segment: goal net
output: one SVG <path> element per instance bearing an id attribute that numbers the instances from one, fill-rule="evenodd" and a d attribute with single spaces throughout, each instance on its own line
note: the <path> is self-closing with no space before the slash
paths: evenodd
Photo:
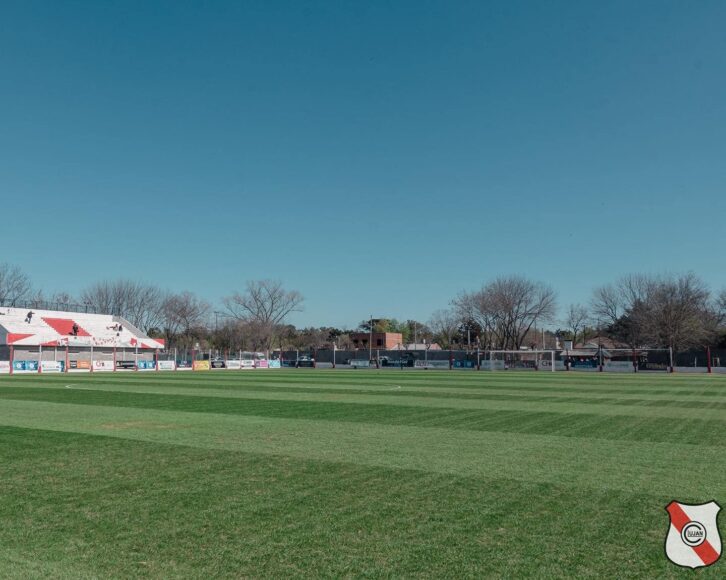
<path id="1" fill-rule="evenodd" d="M 602 349 L 603 356 L 600 357 L 600 363 L 603 371 L 628 372 L 655 371 L 656 372 L 668 372 L 672 370 L 673 362 L 670 349 L 664 348 L 640 348 L 636 349 Z"/>
<path id="2" fill-rule="evenodd" d="M 492 350 L 483 354 L 480 361 L 480 370 L 499 371 L 517 370 L 534 371 L 548 371 L 565 370 L 564 363 L 558 360 L 556 351 L 552 350 Z"/>

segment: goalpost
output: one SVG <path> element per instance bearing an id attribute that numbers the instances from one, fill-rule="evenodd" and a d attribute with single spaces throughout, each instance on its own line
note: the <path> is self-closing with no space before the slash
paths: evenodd
<path id="1" fill-rule="evenodd" d="M 480 365 L 481 370 L 497 371 L 500 370 L 528 370 L 535 371 L 542 370 L 554 372 L 560 367 L 564 371 L 564 366 L 560 362 L 556 360 L 556 350 L 492 350 L 487 352 L 481 360 Z"/>

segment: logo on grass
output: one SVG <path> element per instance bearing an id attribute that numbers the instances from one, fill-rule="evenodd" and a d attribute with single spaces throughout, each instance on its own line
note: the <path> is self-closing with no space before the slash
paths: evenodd
<path id="1" fill-rule="evenodd" d="M 722 545 L 717 524 L 717 516 L 721 508 L 719 504 L 714 501 L 698 505 L 691 505 L 673 501 L 665 507 L 671 520 L 665 542 L 665 549 L 666 555 L 674 564 L 685 567 L 695 568 L 713 565 L 721 557 Z"/>

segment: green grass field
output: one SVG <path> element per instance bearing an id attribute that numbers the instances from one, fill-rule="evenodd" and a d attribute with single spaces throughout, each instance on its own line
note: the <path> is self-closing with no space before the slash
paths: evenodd
<path id="1" fill-rule="evenodd" d="M 697 504 L 713 499 L 726 506 L 726 377 L 709 376 L 483 372 L 283 370 L 279 371 L 18 376 L 0 378 L 0 576 L 5 577 L 89 578 L 94 577 L 384 576 L 469 577 L 689 577 L 694 573 L 667 562 L 662 549 L 669 519 L 663 507 L 673 499 Z M 726 577 L 724 558 L 698 577 Z"/>

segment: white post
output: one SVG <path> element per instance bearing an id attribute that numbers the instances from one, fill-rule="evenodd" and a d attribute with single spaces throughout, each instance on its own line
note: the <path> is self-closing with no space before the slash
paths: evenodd
<path id="1" fill-rule="evenodd" d="M 38 368 L 36 372 L 41 373 L 42 361 L 42 344 L 39 344 Z"/>
<path id="2" fill-rule="evenodd" d="M 553 349 L 550 354 L 551 354 L 551 369 L 553 373 L 555 370 L 555 352 Z"/>
<path id="3" fill-rule="evenodd" d="M 91 343 L 90 348 L 90 367 L 89 372 L 93 372 L 93 343 Z"/>
<path id="4" fill-rule="evenodd" d="M 493 352 L 494 351 L 490 350 L 490 371 L 494 371 L 493 358 Z"/>

